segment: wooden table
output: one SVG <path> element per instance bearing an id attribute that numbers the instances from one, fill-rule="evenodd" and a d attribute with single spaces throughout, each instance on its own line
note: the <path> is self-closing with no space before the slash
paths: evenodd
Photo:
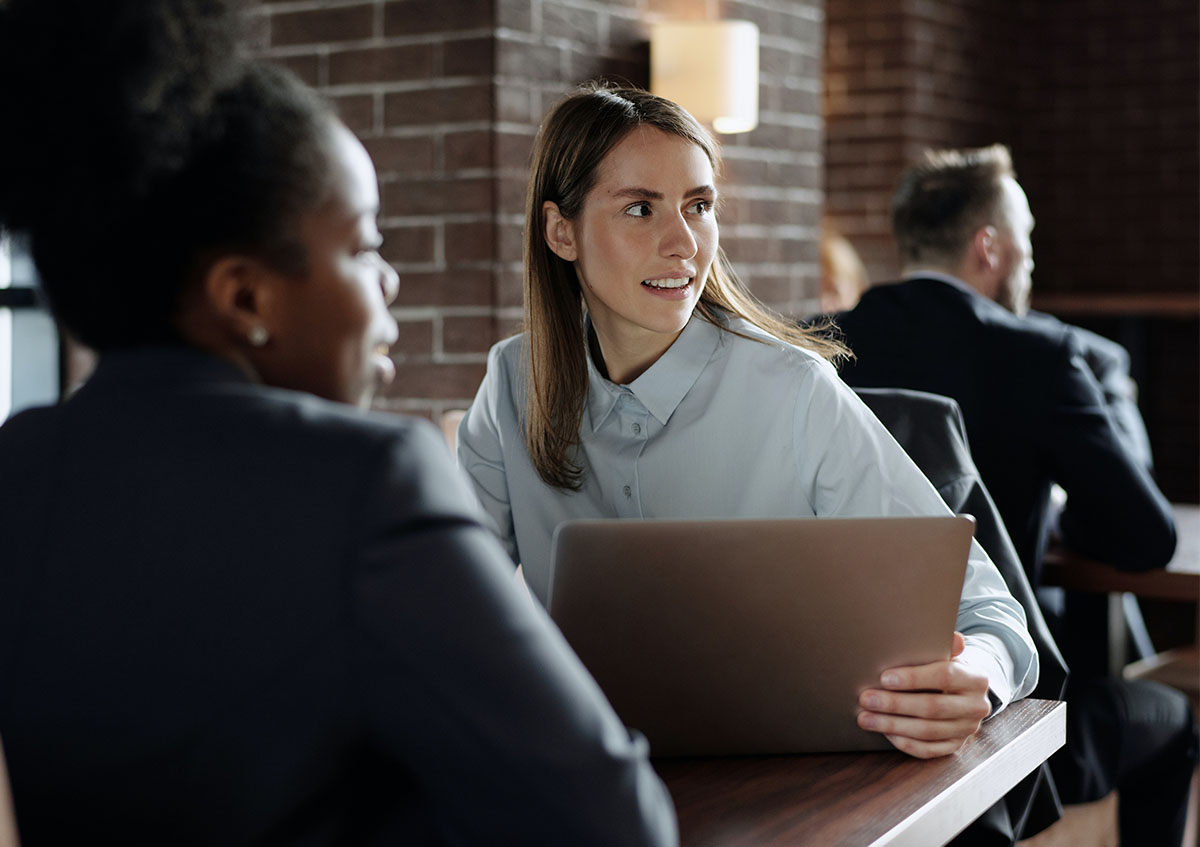
<path id="1" fill-rule="evenodd" d="M 1043 583 L 1073 590 L 1104 593 L 1131 592 L 1141 597 L 1192 602 L 1200 601 L 1200 505 L 1174 503 L 1173 509 L 1177 530 L 1177 546 L 1174 556 L 1165 569 L 1137 572 L 1122 571 L 1108 565 L 1091 561 L 1063 549 L 1049 550 L 1044 558 Z"/>
<path id="2" fill-rule="evenodd" d="M 683 847 L 769 847 L 773 845 L 932 847 L 946 843 L 1065 743 L 1065 703 L 1026 699 L 1013 704 L 990 721 L 956 755 L 921 761 L 896 752 L 656 760 L 655 766 L 675 798 Z"/>
<path id="3" fill-rule="evenodd" d="M 1048 551 L 1044 559 L 1043 583 L 1077 591 L 1109 593 L 1108 625 L 1110 670 L 1114 676 L 1146 676 L 1170 684 L 1195 696 L 1200 691 L 1197 681 L 1200 664 L 1200 504 L 1173 504 L 1177 533 L 1177 546 L 1173 558 L 1164 569 L 1139 572 L 1122 571 L 1108 565 L 1088 560 L 1061 549 Z M 1143 660 L 1135 667 L 1126 668 L 1127 652 L 1127 635 L 1122 601 L 1126 592 L 1145 598 L 1180 601 L 1197 604 L 1197 642 L 1190 647 L 1177 648 Z"/>

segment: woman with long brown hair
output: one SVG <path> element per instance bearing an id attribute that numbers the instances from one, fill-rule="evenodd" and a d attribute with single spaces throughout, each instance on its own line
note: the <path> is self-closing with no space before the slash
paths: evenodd
<path id="1" fill-rule="evenodd" d="M 762 307 L 739 282 L 720 251 L 717 220 L 719 157 L 708 133 L 681 107 L 644 91 L 593 84 L 565 98 L 548 114 L 536 142 L 528 191 L 525 240 L 525 332 L 492 348 L 486 379 L 459 430 L 459 460 L 536 597 L 547 599 L 551 534 L 564 519 L 593 517 L 771 517 L 947 514 L 946 505 L 901 449 L 838 377 L 830 363 L 847 351 L 818 332 L 799 329 Z M 961 605 L 954 660 L 916 668 L 895 669 L 863 697 L 862 727 L 885 733 L 902 750 L 924 757 L 956 750 L 992 709 L 1028 692 L 1037 677 L 1037 662 L 1021 609 L 980 547 L 974 546 Z"/>

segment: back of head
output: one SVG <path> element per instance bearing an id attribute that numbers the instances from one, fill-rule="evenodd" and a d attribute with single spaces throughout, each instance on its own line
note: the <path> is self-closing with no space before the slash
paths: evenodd
<path id="1" fill-rule="evenodd" d="M 970 150 L 926 150 L 921 163 L 903 173 L 893 199 L 893 232 L 904 264 L 909 267 L 918 266 L 953 267 L 962 256 L 974 232 L 998 212 L 1002 199 L 1001 179 L 1006 176 L 1015 178 L 1009 152 L 1005 146 L 997 144 L 985 148 Z"/>
<path id="2" fill-rule="evenodd" d="M 100 350 L 149 344 L 180 344 L 175 318 L 183 289 L 220 250 L 244 250 L 286 269 L 304 261 L 287 225 L 298 210 L 312 204 L 322 189 L 321 125 L 329 113 L 316 96 L 285 72 L 240 57 L 241 20 L 228 0 L 7 0 L 0 4 L 0 79 L 27 82 L 0 87 L 0 113 L 12 117 L 0 139 L 0 229 L 26 233 L 52 309 L 63 324 L 84 342 Z"/>

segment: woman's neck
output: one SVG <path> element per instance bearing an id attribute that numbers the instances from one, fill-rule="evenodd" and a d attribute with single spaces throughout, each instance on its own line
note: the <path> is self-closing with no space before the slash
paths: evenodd
<path id="1" fill-rule="evenodd" d="M 593 324 L 589 324 L 590 328 L 587 340 L 593 362 L 601 374 L 615 384 L 622 385 L 631 383 L 657 362 L 672 345 L 682 332 L 669 335 L 650 333 L 639 339 L 618 339 L 607 337 Z"/>

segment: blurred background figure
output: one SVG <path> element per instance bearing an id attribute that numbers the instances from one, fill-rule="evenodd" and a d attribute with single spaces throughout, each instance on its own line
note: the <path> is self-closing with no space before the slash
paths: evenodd
<path id="1" fill-rule="evenodd" d="M 931 150 L 901 177 L 893 201 L 893 227 L 903 266 L 902 280 L 874 287 L 836 320 L 856 358 L 843 368 L 843 377 L 853 386 L 911 388 L 952 397 L 962 409 L 972 455 L 1035 589 L 1041 585 L 1041 563 L 1054 521 L 1065 543 L 1090 558 L 1135 571 L 1163 567 L 1172 557 L 1176 541 L 1171 509 L 1150 474 L 1145 436 L 1129 391 L 1128 360 L 1114 343 L 1097 344 L 1092 336 L 1048 316 L 1030 312 L 1033 216 L 1005 146 L 969 150 Z M 1196 745 L 1194 717 L 1183 693 L 1152 682 L 1108 678 L 1103 629 L 1059 607 L 1043 592 L 1041 604 L 1070 669 L 1067 746 L 1051 759 L 1051 768 L 1065 803 L 1088 803 L 1119 789 L 1122 844 L 1179 845 L 1183 832 Z M 1057 483 L 1067 494 L 1060 514 L 1051 499 Z"/>
<path id="2" fill-rule="evenodd" d="M 852 309 L 869 285 L 866 269 L 853 245 L 839 233 L 829 219 L 822 221 L 820 248 L 821 277 L 820 284 L 820 311 L 825 314 Z"/>

